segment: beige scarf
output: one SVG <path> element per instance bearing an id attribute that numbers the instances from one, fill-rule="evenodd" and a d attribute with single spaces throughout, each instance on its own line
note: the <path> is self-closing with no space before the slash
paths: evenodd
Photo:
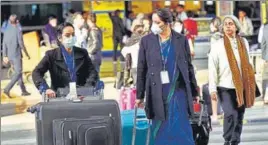
<path id="1" fill-rule="evenodd" d="M 250 63 L 249 62 L 249 58 L 245 44 L 243 38 L 239 36 L 236 37 L 241 64 L 242 76 L 240 73 L 239 69 L 234 53 L 233 53 L 231 44 L 229 39 L 225 34 L 224 39 L 224 43 L 229 63 L 232 74 L 233 81 L 235 86 L 237 99 L 238 104 L 238 108 L 244 105 L 247 108 L 251 107 L 254 105 L 255 97 L 256 86 L 255 81 L 254 71 Z"/>

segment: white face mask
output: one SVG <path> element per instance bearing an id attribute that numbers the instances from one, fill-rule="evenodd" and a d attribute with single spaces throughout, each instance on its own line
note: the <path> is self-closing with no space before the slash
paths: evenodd
<path id="1" fill-rule="evenodd" d="M 62 42 L 62 44 L 65 46 L 63 47 L 70 48 L 72 49 L 76 41 L 76 37 L 74 36 L 72 37 L 67 38 L 65 37 Z"/>
<path id="2" fill-rule="evenodd" d="M 155 35 L 160 34 L 164 31 L 157 25 L 158 24 L 153 23 L 151 29 L 151 30 Z"/>
<path id="3" fill-rule="evenodd" d="M 174 25 L 174 29 L 173 27 L 174 31 L 176 31 L 178 33 L 182 33 L 182 29 L 183 29 L 182 25 L 176 25 L 175 27 Z"/>

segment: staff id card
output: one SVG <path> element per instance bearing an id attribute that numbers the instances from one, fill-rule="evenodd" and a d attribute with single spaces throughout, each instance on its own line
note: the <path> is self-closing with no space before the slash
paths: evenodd
<path id="1" fill-rule="evenodd" d="M 170 83 L 168 72 L 169 71 L 161 71 L 161 80 L 162 84 L 166 84 Z"/>

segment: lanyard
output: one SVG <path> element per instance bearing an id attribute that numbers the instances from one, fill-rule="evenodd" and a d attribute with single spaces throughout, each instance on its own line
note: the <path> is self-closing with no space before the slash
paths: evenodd
<path id="1" fill-rule="evenodd" d="M 166 70 L 166 66 L 168 57 L 171 47 L 171 42 L 172 38 L 170 36 L 169 40 L 170 38 L 169 43 L 170 44 L 166 44 L 168 45 L 167 51 L 167 54 L 165 58 L 163 51 L 164 48 L 162 48 L 160 36 L 159 38 L 159 42 L 161 53 L 162 61 L 164 69 L 165 70 Z"/>
<path id="2" fill-rule="evenodd" d="M 67 59 L 66 58 L 64 52 L 63 53 L 63 57 L 65 62 L 67 66 L 68 71 L 70 76 L 71 81 L 75 81 L 75 74 L 76 76 L 75 69 L 75 62 L 74 57 L 74 53 L 72 50 L 72 57 L 73 61 L 72 66 L 73 71 L 72 73 L 71 68 L 68 67 Z M 63 49 L 65 48 L 61 48 Z M 65 50 L 61 50 L 63 51 Z"/>

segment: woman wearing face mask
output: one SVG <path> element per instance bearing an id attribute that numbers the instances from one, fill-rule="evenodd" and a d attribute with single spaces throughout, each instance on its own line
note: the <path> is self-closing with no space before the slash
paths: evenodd
<path id="1" fill-rule="evenodd" d="M 171 29 L 172 15 L 168 9 L 160 9 L 153 14 L 152 19 L 153 23 L 151 29 L 152 33 L 145 36 L 141 40 L 138 60 L 137 73 L 137 96 L 136 105 L 141 107 L 145 97 L 146 99 L 145 110 L 148 118 L 152 120 L 152 131 L 155 145 L 161 145 L 165 144 L 172 145 L 194 145 L 192 129 L 188 118 L 193 114 L 193 100 L 198 98 L 198 89 L 191 59 L 189 46 L 187 38 Z M 146 91 L 146 97 L 144 96 Z"/>
<path id="2" fill-rule="evenodd" d="M 43 38 L 44 38 L 45 45 L 49 48 L 54 48 L 58 47 L 57 44 L 57 32 L 56 28 L 57 24 L 57 17 L 53 15 L 50 15 L 48 19 L 48 23 L 42 31 Z"/>
<path id="3" fill-rule="evenodd" d="M 65 24 L 60 25 L 57 32 L 58 42 L 59 40 L 59 46 L 58 48 L 47 51 L 45 55 L 41 61 L 38 65 L 34 70 L 32 75 L 34 83 L 38 90 L 45 92 L 48 97 L 56 97 L 55 92 L 59 88 L 63 88 L 68 87 L 70 83 L 75 83 L 79 86 L 95 86 L 98 79 L 98 74 L 94 67 L 88 54 L 86 49 L 79 48 L 74 46 L 75 42 L 76 42 L 74 34 L 74 28 L 72 24 L 68 23 L 63 23 Z M 44 74 L 48 71 L 50 72 L 51 80 L 51 86 L 48 86 L 44 78 Z"/>

